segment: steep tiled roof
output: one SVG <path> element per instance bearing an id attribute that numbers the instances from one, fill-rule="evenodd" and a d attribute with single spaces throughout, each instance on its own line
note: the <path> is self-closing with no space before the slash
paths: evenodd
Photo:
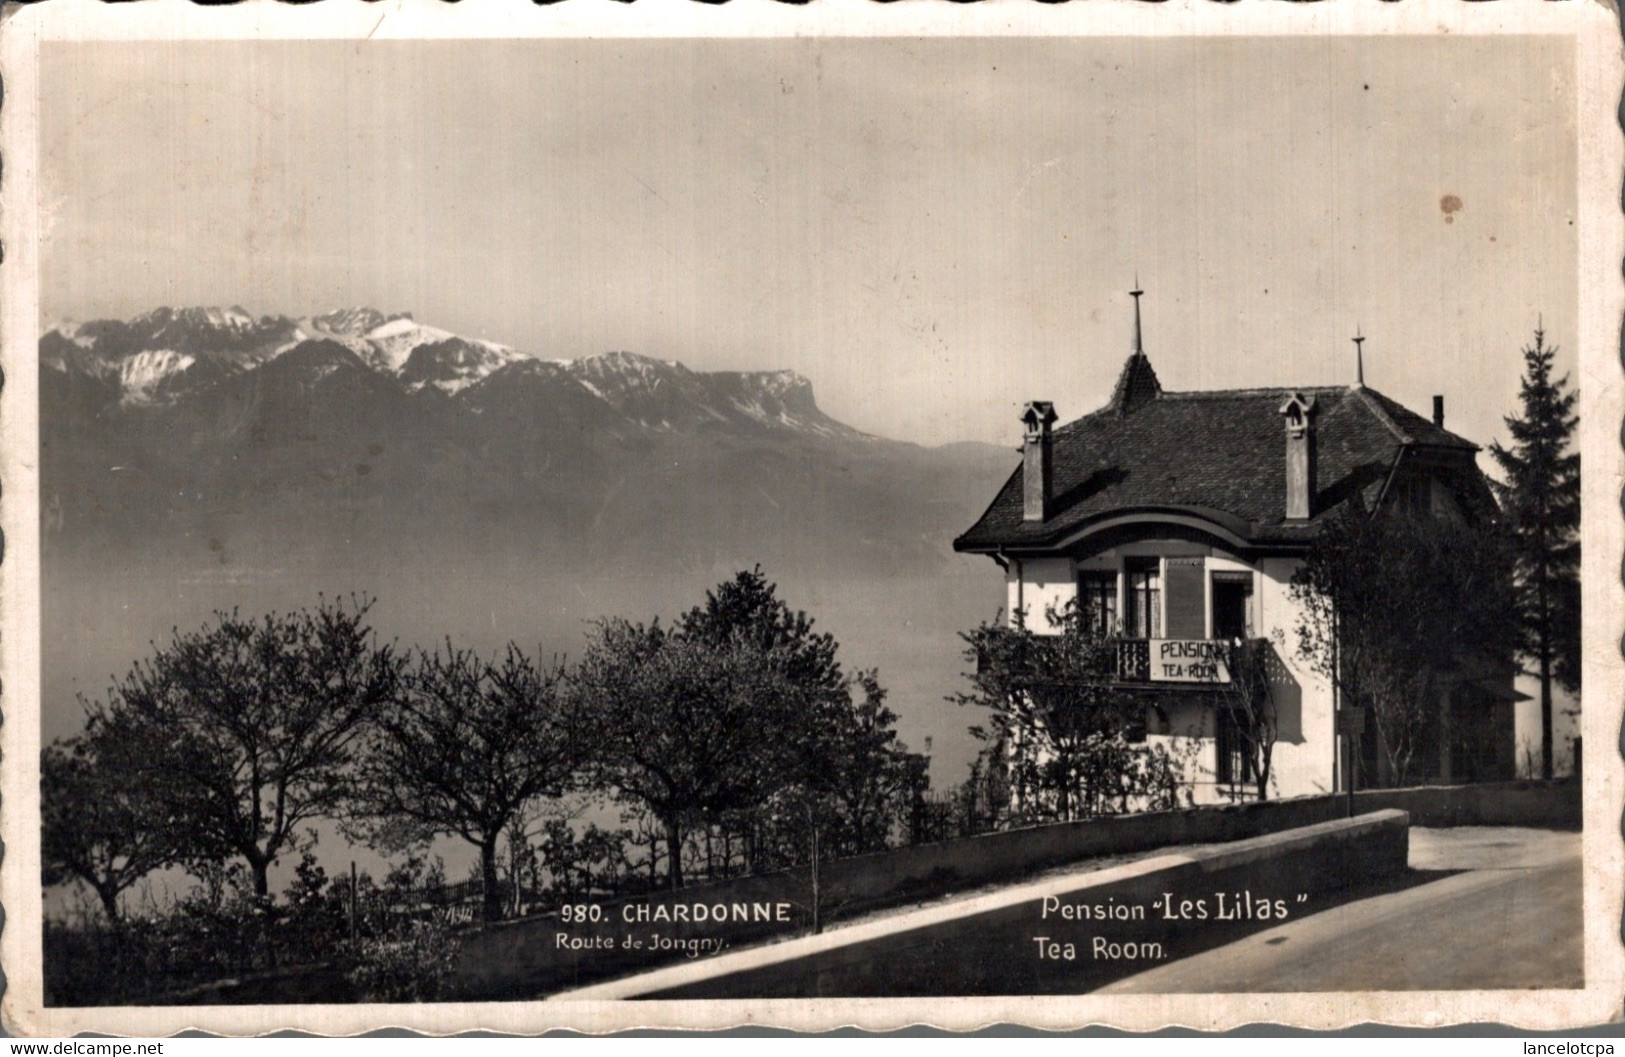
<path id="1" fill-rule="evenodd" d="M 954 543 L 957 550 L 1039 547 L 1058 542 L 1089 523 L 1117 513 L 1154 508 L 1186 508 L 1226 525 L 1253 545 L 1287 544 L 1311 539 L 1326 516 L 1358 494 L 1368 505 L 1376 499 L 1402 448 L 1425 449 L 1476 478 L 1471 456 L 1477 447 L 1373 390 L 1347 387 L 1285 388 L 1196 392 L 1162 392 L 1143 354 L 1136 353 L 1126 366 L 1110 405 L 1056 430 L 1053 437 L 1052 504 L 1050 517 L 1041 522 L 1023 520 L 1022 471 L 1019 464 L 980 520 Z M 1312 520 L 1291 522 L 1285 518 L 1286 460 L 1281 404 L 1294 392 L 1315 396 L 1316 486 Z M 1482 490 L 1482 477 L 1466 486 Z"/>

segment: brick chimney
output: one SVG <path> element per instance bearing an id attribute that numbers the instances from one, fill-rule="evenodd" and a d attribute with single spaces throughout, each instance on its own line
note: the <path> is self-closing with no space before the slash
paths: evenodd
<path id="1" fill-rule="evenodd" d="M 1432 419 L 1435 426 L 1442 428 L 1444 424 L 1444 399 L 1443 395 L 1433 395 L 1433 410 Z"/>
<path id="2" fill-rule="evenodd" d="M 1312 507 L 1316 488 L 1316 459 L 1313 417 L 1316 410 L 1316 398 L 1312 395 L 1293 393 L 1278 410 L 1285 422 L 1286 446 L 1286 483 L 1285 516 L 1288 520 L 1306 520 L 1314 515 Z"/>
<path id="3" fill-rule="evenodd" d="M 1024 498 L 1024 520 L 1030 522 L 1046 520 L 1050 513 L 1052 470 L 1052 427 L 1057 418 L 1052 402 L 1033 401 L 1026 404 L 1021 417 L 1024 428 L 1023 458 Z"/>

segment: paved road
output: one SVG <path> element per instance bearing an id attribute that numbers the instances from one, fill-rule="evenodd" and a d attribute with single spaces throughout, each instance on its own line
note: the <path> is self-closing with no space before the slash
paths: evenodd
<path id="1" fill-rule="evenodd" d="M 1579 834 L 1487 827 L 1445 830 L 1411 829 L 1410 866 L 1419 871 L 1452 871 L 1421 885 L 1360 899 L 1119 980 L 1100 989 L 1099 993 L 1251 992 L 1360 990 L 1576 988 L 1583 986 L 1582 878 Z"/>
<path id="2" fill-rule="evenodd" d="M 734 952 L 709 968 L 670 967 L 565 997 L 895 997 L 918 995 L 1246 992 L 1575 988 L 1583 985 L 1582 882 L 1579 835 L 1532 829 L 1470 828 L 1439 830 L 1412 828 L 1407 871 L 1360 887 L 1293 894 L 1268 869 L 1253 877 L 1245 863 L 1171 882 L 1166 869 L 1137 873 L 1132 863 L 1108 883 L 1116 905 L 1157 907 L 1170 884 L 1213 905 L 1221 893 L 1233 908 L 1245 892 L 1255 905 L 1281 897 L 1290 915 L 1279 924 L 1248 914 L 1182 916 L 1171 924 L 1158 913 L 1103 924 L 1059 917 L 1045 923 L 1030 883 L 771 945 Z M 1064 876 L 1036 883 L 1046 891 L 1075 891 L 1075 879 Z M 1076 943 L 1076 956 L 1036 944 L 1040 931 L 1055 944 Z M 1121 944 L 1123 952 L 1098 952 L 1097 938 Z"/>

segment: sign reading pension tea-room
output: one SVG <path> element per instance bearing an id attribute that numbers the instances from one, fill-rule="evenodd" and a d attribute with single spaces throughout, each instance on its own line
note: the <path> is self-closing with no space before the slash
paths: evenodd
<path id="1" fill-rule="evenodd" d="M 1152 681 L 1216 684 L 1229 684 L 1231 680 L 1226 661 L 1228 643 L 1213 640 L 1154 639 L 1150 641 L 1150 677 Z"/>

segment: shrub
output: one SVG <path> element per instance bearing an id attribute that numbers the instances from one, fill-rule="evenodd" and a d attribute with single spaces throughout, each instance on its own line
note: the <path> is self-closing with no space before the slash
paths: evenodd
<path id="1" fill-rule="evenodd" d="M 354 967 L 345 975 L 355 988 L 359 999 L 368 1002 L 414 1002 L 434 1000 L 438 997 L 453 968 L 458 950 L 458 942 L 444 925 L 431 921 L 413 921 L 383 935 L 358 941 L 353 948 Z"/>

